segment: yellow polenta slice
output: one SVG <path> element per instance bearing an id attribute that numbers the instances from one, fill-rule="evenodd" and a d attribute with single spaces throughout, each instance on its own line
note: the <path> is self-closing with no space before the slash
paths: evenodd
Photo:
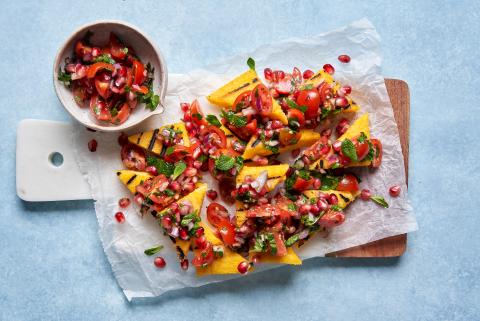
<path id="1" fill-rule="evenodd" d="M 129 136 L 128 138 L 129 142 L 139 146 L 155 154 L 159 155 L 163 155 L 165 149 L 163 145 L 157 139 L 157 134 L 161 133 L 162 130 L 166 128 L 182 132 L 183 144 L 185 146 L 190 146 L 189 138 L 185 126 L 182 122 L 180 122 L 170 125 L 163 126 L 154 130 L 143 132 Z"/>

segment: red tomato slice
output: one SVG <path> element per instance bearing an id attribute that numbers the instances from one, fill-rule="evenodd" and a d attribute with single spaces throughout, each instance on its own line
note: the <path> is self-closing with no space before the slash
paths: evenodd
<path id="1" fill-rule="evenodd" d="M 359 190 L 359 186 L 358 181 L 356 177 L 350 174 L 347 174 L 343 176 L 343 177 L 339 182 L 337 188 L 335 188 L 339 191 L 342 191 L 354 193 L 358 191 Z"/>
<path id="2" fill-rule="evenodd" d="M 129 169 L 134 170 L 143 171 L 146 166 L 146 159 L 145 152 L 139 147 L 135 145 L 131 144 L 127 144 L 122 147 L 121 152 L 121 156 L 123 164 Z"/>
<path id="3" fill-rule="evenodd" d="M 97 77 L 95 79 L 95 87 L 97 91 L 97 92 L 103 99 L 107 99 L 111 96 L 112 92 L 110 89 L 110 82 L 108 81 L 103 81 Z"/>
<path id="4" fill-rule="evenodd" d="M 257 132 L 257 121 L 258 120 L 254 119 L 253 120 L 249 122 L 246 126 L 238 128 L 230 124 L 226 124 L 229 129 L 231 131 L 239 138 L 242 140 L 247 141 Z"/>
<path id="5" fill-rule="evenodd" d="M 77 42 L 75 46 L 75 55 L 80 58 L 83 58 L 85 54 L 90 54 L 92 50 L 92 48 L 88 46 L 82 41 L 81 40 Z"/>
<path id="6" fill-rule="evenodd" d="M 375 149 L 374 159 L 373 159 L 372 163 L 372 167 L 376 167 L 375 168 L 379 167 L 382 161 L 382 158 L 383 150 L 381 142 L 377 139 L 372 139 L 370 140 Z"/>
<path id="7" fill-rule="evenodd" d="M 206 248 L 200 251 L 195 251 L 195 256 L 192 260 L 192 264 L 197 267 L 203 267 L 207 266 L 213 262 L 215 258 L 212 244 L 209 242 Z"/>
<path id="8" fill-rule="evenodd" d="M 91 97 L 90 102 L 90 109 L 92 113 L 97 120 L 104 121 L 110 121 L 111 119 L 111 115 L 106 103 L 97 95 L 95 95 Z"/>
<path id="9" fill-rule="evenodd" d="M 227 141 L 225 133 L 219 128 L 215 126 L 205 126 L 200 132 L 200 136 L 204 137 L 208 135 L 215 134 L 214 138 L 215 138 L 212 143 L 218 148 L 221 149 L 226 148 L 227 144 Z"/>
<path id="10" fill-rule="evenodd" d="M 305 117 L 301 110 L 291 108 L 293 109 L 291 109 L 288 110 L 288 114 L 287 115 L 288 119 L 296 119 L 301 127 L 302 126 L 305 124 Z"/>
<path id="11" fill-rule="evenodd" d="M 233 245 L 235 242 L 235 228 L 233 224 L 228 221 L 229 220 L 223 219 L 219 224 L 217 228 L 222 238 L 223 242 L 227 245 Z"/>
<path id="12" fill-rule="evenodd" d="M 205 119 L 204 115 L 202 111 L 199 103 L 198 100 L 194 100 L 190 106 L 190 114 L 192 121 L 193 122 L 199 126 L 202 125 L 208 126 L 209 125 L 207 121 Z M 196 116 L 199 115 L 200 115 L 200 117 Z"/>
<path id="13" fill-rule="evenodd" d="M 295 182 L 293 186 L 294 189 L 298 191 L 303 191 L 307 189 L 310 186 L 311 180 L 312 179 L 306 180 L 300 177 L 297 177 Z"/>
<path id="14" fill-rule="evenodd" d="M 113 124 L 118 125 L 123 123 L 127 120 L 130 115 L 130 108 L 128 104 L 129 103 L 123 103 L 121 107 L 116 116 L 113 117 L 111 121 Z"/>
<path id="15" fill-rule="evenodd" d="M 318 112 L 321 101 L 318 91 L 314 90 L 302 90 L 299 94 L 296 101 L 298 105 L 307 107 L 307 110 L 305 112 L 305 118 L 310 119 L 316 118 L 318 116 Z"/>
<path id="16" fill-rule="evenodd" d="M 187 147 L 183 145 L 175 145 L 172 152 L 167 155 L 166 153 L 164 157 L 165 161 L 170 162 L 176 162 L 184 158 L 188 155 L 190 155 L 191 150 L 190 147 Z"/>
<path id="17" fill-rule="evenodd" d="M 134 79 L 133 84 L 136 84 L 141 85 L 145 79 L 145 75 L 144 74 L 145 68 L 143 64 L 139 61 L 138 60 L 134 60 L 133 63 L 133 67 L 132 65 Z"/>
<path id="18" fill-rule="evenodd" d="M 368 143 L 365 139 L 365 141 L 361 143 L 357 141 L 355 141 L 355 147 L 358 161 L 362 161 L 368 154 L 370 148 Z"/>
<path id="19" fill-rule="evenodd" d="M 268 204 L 257 205 L 251 208 L 247 211 L 247 217 L 250 218 L 269 218 L 277 215 L 277 207 L 274 205 L 270 204 L 266 203 Z"/>
<path id="20" fill-rule="evenodd" d="M 115 34 L 111 33 L 110 34 L 109 43 L 110 49 L 110 53 L 112 57 L 119 60 L 123 60 L 126 56 L 127 53 L 125 49 L 126 48 L 120 41 L 116 36 Z"/>
<path id="21" fill-rule="evenodd" d="M 207 208 L 207 218 L 209 223 L 216 228 L 218 228 L 223 221 L 225 221 L 229 222 L 229 215 L 227 209 L 222 205 L 218 203 L 214 202 L 211 202 Z"/>
<path id="22" fill-rule="evenodd" d="M 278 232 L 273 232 L 273 234 L 275 241 L 277 250 L 275 255 L 278 256 L 283 256 L 287 255 L 287 249 L 284 242 L 282 235 Z"/>
<path id="23" fill-rule="evenodd" d="M 330 210 L 329 210 L 319 219 L 318 223 L 320 226 L 327 227 L 334 227 L 340 225 L 344 222 L 345 218 L 345 217 L 344 213 L 336 211 Z"/>
<path id="24" fill-rule="evenodd" d="M 318 90 L 319 95 L 320 99 L 320 104 L 323 104 L 324 102 L 327 98 L 327 96 L 332 96 L 332 94 L 330 84 L 326 83 L 328 82 L 324 82 L 319 85 Z"/>
<path id="25" fill-rule="evenodd" d="M 273 100 L 267 87 L 262 84 L 259 84 L 252 90 L 251 97 L 252 104 L 262 116 L 267 116 L 271 113 L 273 106 Z"/>
<path id="26" fill-rule="evenodd" d="M 94 78 L 98 71 L 103 70 L 108 70 L 111 72 L 113 72 L 115 68 L 112 64 L 110 64 L 103 62 L 98 62 L 89 66 L 87 73 L 87 78 Z"/>
<path id="27" fill-rule="evenodd" d="M 239 112 L 243 109 L 250 106 L 251 104 L 251 92 L 250 90 L 242 93 L 237 97 L 232 107 L 233 111 L 235 112 Z"/>

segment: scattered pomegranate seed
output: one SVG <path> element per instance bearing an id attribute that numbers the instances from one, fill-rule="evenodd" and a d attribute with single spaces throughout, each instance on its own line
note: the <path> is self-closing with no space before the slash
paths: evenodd
<path id="1" fill-rule="evenodd" d="M 241 274 L 245 274 L 247 273 L 250 266 L 250 265 L 247 261 L 243 261 L 238 264 L 237 269 Z"/>
<path id="2" fill-rule="evenodd" d="M 189 263 L 188 259 L 183 259 L 182 261 L 181 259 L 180 265 L 183 270 L 188 270 L 189 264 Z"/>
<path id="3" fill-rule="evenodd" d="M 285 78 L 285 74 L 284 72 L 280 70 L 277 70 L 273 72 L 274 75 L 273 76 L 274 80 L 279 81 L 277 80 L 281 80 Z"/>
<path id="4" fill-rule="evenodd" d="M 350 94 L 352 90 L 351 86 L 345 85 L 347 86 L 342 86 L 339 91 L 340 96 L 348 95 Z"/>
<path id="5" fill-rule="evenodd" d="M 264 76 L 267 81 L 272 81 L 273 79 L 273 72 L 271 68 L 265 68 L 264 71 Z"/>
<path id="6" fill-rule="evenodd" d="M 311 205 L 311 207 L 310 212 L 315 215 L 316 213 L 317 215 L 320 211 L 320 208 L 316 205 Z"/>
<path id="7" fill-rule="evenodd" d="M 129 206 L 130 204 L 130 199 L 126 197 L 119 199 L 119 205 L 121 208 L 125 208 Z"/>
<path id="8" fill-rule="evenodd" d="M 310 79 L 314 74 L 315 73 L 311 70 L 308 69 L 304 71 L 303 74 L 303 78 L 306 79 Z"/>
<path id="9" fill-rule="evenodd" d="M 189 108 L 189 104 L 187 103 L 182 103 L 180 104 L 181 108 L 181 109 L 183 112 L 187 112 Z"/>
<path id="10" fill-rule="evenodd" d="M 200 236 L 204 235 L 204 228 L 202 227 L 200 227 L 196 230 L 195 235 L 196 237 L 200 237 Z"/>
<path id="11" fill-rule="evenodd" d="M 214 190 L 211 189 L 207 191 L 207 196 L 209 199 L 213 201 L 214 200 L 218 197 L 218 193 Z"/>
<path id="12" fill-rule="evenodd" d="M 155 176 L 159 175 L 158 174 L 157 168 L 154 166 L 149 166 L 145 168 L 146 172 L 147 172 L 152 175 Z"/>
<path id="13" fill-rule="evenodd" d="M 332 146 L 333 148 L 337 153 L 341 151 L 341 147 L 342 143 L 341 141 L 336 141 Z"/>
<path id="14" fill-rule="evenodd" d="M 338 199 L 336 195 L 332 193 L 332 195 L 331 193 L 328 199 L 328 201 L 331 205 L 335 205 L 338 204 Z"/>
<path id="15" fill-rule="evenodd" d="M 144 200 L 144 199 L 143 195 L 139 194 L 134 197 L 134 202 L 138 205 L 142 205 L 142 204 Z"/>
<path id="16" fill-rule="evenodd" d="M 338 56 L 338 60 L 343 63 L 349 63 L 351 59 L 351 57 L 347 55 L 343 54 L 343 55 Z"/>
<path id="17" fill-rule="evenodd" d="M 395 197 L 399 196 L 399 195 L 401 191 L 401 187 L 398 185 L 393 185 L 395 186 L 391 186 L 389 190 L 389 194 L 393 197 Z"/>
<path id="18" fill-rule="evenodd" d="M 184 229 L 180 229 L 179 233 L 179 237 L 183 240 L 186 240 L 188 238 L 188 234 L 186 230 Z"/>
<path id="19" fill-rule="evenodd" d="M 299 211 L 302 214 L 307 214 L 311 209 L 311 205 L 309 204 L 304 204 L 300 206 Z"/>
<path id="20" fill-rule="evenodd" d="M 117 222 L 121 224 L 124 223 L 125 219 L 125 217 L 123 213 L 121 212 L 117 212 L 115 215 L 115 220 L 116 218 Z"/>
<path id="21" fill-rule="evenodd" d="M 323 66 L 323 70 L 327 73 L 331 75 L 333 75 L 335 71 L 334 67 L 330 64 L 326 64 Z"/>
<path id="22" fill-rule="evenodd" d="M 313 181 L 312 186 L 315 189 L 319 189 L 321 186 L 321 180 L 319 178 L 315 178 Z"/>
<path id="23" fill-rule="evenodd" d="M 166 266 L 166 262 L 163 257 L 156 257 L 154 260 L 154 265 L 158 268 L 164 268 Z"/>
<path id="24" fill-rule="evenodd" d="M 96 132 L 96 130 L 86 127 L 86 130 L 92 132 Z"/>
<path id="25" fill-rule="evenodd" d="M 195 246 L 199 249 L 205 249 L 207 247 L 208 243 L 206 238 L 203 234 L 202 236 L 195 238 Z"/>
<path id="26" fill-rule="evenodd" d="M 317 207 L 318 207 L 320 211 L 324 211 L 328 209 L 328 203 L 325 199 L 321 198 L 319 198 L 317 202 Z"/>
<path id="27" fill-rule="evenodd" d="M 129 140 L 128 142 L 128 135 L 126 135 L 126 134 L 122 132 L 119 136 L 118 138 L 118 142 L 120 146 L 124 146 L 124 145 L 128 144 Z"/>
<path id="28" fill-rule="evenodd" d="M 166 215 L 162 217 L 161 223 L 164 229 L 169 230 L 173 227 L 172 217 Z"/>
<path id="29" fill-rule="evenodd" d="M 370 200 L 371 196 L 371 194 L 370 190 L 366 189 L 362 189 L 360 196 L 361 199 L 365 201 L 366 201 Z"/>
<path id="30" fill-rule="evenodd" d="M 339 97 L 335 99 L 335 105 L 339 107 L 342 107 L 343 108 L 348 106 L 349 104 L 348 100 L 344 97 Z"/>
<path id="31" fill-rule="evenodd" d="M 344 118 L 342 118 L 338 123 L 336 127 L 336 131 L 338 135 L 342 135 L 347 131 L 349 127 L 349 123 L 348 119 Z"/>
<path id="32" fill-rule="evenodd" d="M 293 158 L 297 158 L 298 157 L 300 153 L 300 149 L 295 149 L 291 151 L 291 154 Z"/>
<path id="33" fill-rule="evenodd" d="M 96 140 L 94 139 L 93 139 L 88 142 L 88 148 L 90 151 L 91 152 L 95 152 L 97 148 L 98 144 Z"/>

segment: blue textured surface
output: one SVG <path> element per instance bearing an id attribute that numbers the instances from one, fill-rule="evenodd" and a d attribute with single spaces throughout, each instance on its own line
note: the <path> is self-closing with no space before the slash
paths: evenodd
<path id="1" fill-rule="evenodd" d="M 480 30 L 479 1 L 424 2 L 403 0 L 387 3 L 377 1 L 362 5 L 348 2 L 307 2 L 285 1 L 259 4 L 254 0 L 226 6 L 221 2 L 203 2 L 195 7 L 190 3 L 150 1 L 74 2 L 60 1 L 2 2 L 0 38 L 0 81 L 2 85 L 0 116 L 4 160 L 0 165 L 3 182 L 3 205 L 0 211 L 0 320 L 181 320 L 185 319 L 228 320 L 278 320 L 283 319 L 314 320 L 479 320 L 480 285 L 479 274 L 480 222 L 478 216 L 478 178 L 480 94 L 478 35 Z M 96 19 L 109 18 L 126 20 L 144 29 L 164 52 L 171 72 L 183 72 L 212 63 L 227 56 L 254 48 L 263 43 L 294 36 L 307 36 L 342 26 L 362 17 L 369 17 L 382 37 L 385 75 L 405 80 L 411 85 L 410 194 L 421 230 L 410 236 L 408 252 L 400 259 L 351 260 L 339 259 L 315 259 L 307 261 L 301 269 L 287 267 L 221 284 L 169 293 L 159 299 L 134 304 L 128 303 L 116 283 L 97 236 L 97 224 L 91 202 L 27 203 L 20 201 L 15 194 L 15 134 L 17 123 L 24 118 L 68 120 L 55 95 L 51 81 L 51 66 L 58 46 L 77 26 Z"/>

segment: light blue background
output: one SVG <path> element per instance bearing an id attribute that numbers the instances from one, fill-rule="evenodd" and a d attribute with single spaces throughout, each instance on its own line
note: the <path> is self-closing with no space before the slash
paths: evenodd
<path id="1" fill-rule="evenodd" d="M 85 1 L 1 1 L 0 18 L 0 119 L 3 159 L 0 163 L 3 186 L 0 231 L 0 320 L 174 320 L 179 319 L 234 320 L 321 320 L 480 320 L 479 262 L 480 234 L 478 183 L 480 100 L 479 60 L 480 6 L 478 1 L 454 1 L 442 3 L 438 1 L 379 1 L 357 4 L 347 1 L 235 1 L 228 5 L 224 2 L 96 1 L 89 4 Z M 24 118 L 69 120 L 54 94 L 51 77 L 53 58 L 60 44 L 77 26 L 96 19 L 109 18 L 126 20 L 144 29 L 164 52 L 170 71 L 180 73 L 215 62 L 224 57 L 255 48 L 261 44 L 294 36 L 308 36 L 342 26 L 365 16 L 373 22 L 382 38 L 385 76 L 407 80 L 411 91 L 410 195 L 417 214 L 420 231 L 409 236 L 409 251 L 400 259 L 351 260 L 347 259 L 312 259 L 298 269 L 289 267 L 220 284 L 170 293 L 156 300 L 134 304 L 128 303 L 116 283 L 99 241 L 93 205 L 90 201 L 55 203 L 24 203 L 15 194 L 15 135 L 17 123 Z"/>

